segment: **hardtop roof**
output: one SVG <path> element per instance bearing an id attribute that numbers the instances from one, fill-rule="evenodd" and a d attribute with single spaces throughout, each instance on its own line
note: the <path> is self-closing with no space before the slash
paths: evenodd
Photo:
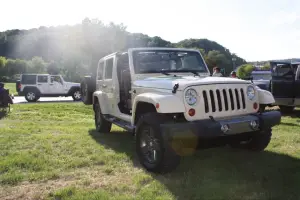
<path id="1" fill-rule="evenodd" d="M 291 59 L 276 60 L 271 60 L 270 63 L 279 64 L 300 64 L 300 58 L 293 58 Z"/>

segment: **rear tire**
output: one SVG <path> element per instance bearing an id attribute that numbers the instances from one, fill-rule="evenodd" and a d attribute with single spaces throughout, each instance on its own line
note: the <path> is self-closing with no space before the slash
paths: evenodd
<path id="1" fill-rule="evenodd" d="M 27 91 L 25 94 L 25 99 L 29 102 L 36 102 L 39 98 L 37 94 L 37 92 L 30 90 L 32 91 Z"/>
<path id="2" fill-rule="evenodd" d="M 73 100 L 75 101 L 79 101 L 83 98 L 81 98 L 81 93 L 80 89 L 76 89 L 76 91 L 75 89 L 72 95 Z"/>
<path id="3" fill-rule="evenodd" d="M 139 120 L 137 124 L 136 137 L 136 150 L 139 160 L 141 164 L 146 170 L 157 173 L 167 173 L 175 170 L 180 163 L 180 157 L 163 138 L 163 135 L 160 130 L 160 124 L 166 123 L 170 120 L 163 115 L 156 113 L 147 113 L 149 114 L 142 115 Z"/>
<path id="4" fill-rule="evenodd" d="M 96 131 L 100 133 L 109 133 L 111 131 L 112 123 L 108 121 L 104 118 L 102 113 L 101 110 L 100 105 L 97 101 L 94 105 L 94 109 L 95 123 Z"/>
<path id="5" fill-rule="evenodd" d="M 231 143 L 230 146 L 234 148 L 246 149 L 247 150 L 259 152 L 259 151 L 263 151 L 269 144 L 271 140 L 272 134 L 272 129 L 270 129 L 266 130 L 260 131 L 254 134 L 249 140 L 245 141 L 240 141 Z"/>

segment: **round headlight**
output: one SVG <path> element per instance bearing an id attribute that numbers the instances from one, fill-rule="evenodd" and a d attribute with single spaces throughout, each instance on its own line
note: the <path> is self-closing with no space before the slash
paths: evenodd
<path id="1" fill-rule="evenodd" d="M 196 104 L 197 100 L 197 92 L 193 89 L 188 89 L 185 93 L 185 98 L 187 103 L 191 106 Z"/>
<path id="2" fill-rule="evenodd" d="M 247 91 L 247 96 L 249 100 L 253 100 L 255 97 L 255 90 L 253 86 L 248 86 Z"/>

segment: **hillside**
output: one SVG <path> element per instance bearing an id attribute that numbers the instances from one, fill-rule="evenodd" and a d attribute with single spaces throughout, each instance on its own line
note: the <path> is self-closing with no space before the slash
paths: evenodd
<path id="1" fill-rule="evenodd" d="M 28 30 L 9 30 L 4 32 L 0 32 L 0 56 L 5 57 L 5 60 L 0 58 L 0 74 L 8 76 L 23 72 L 34 71 L 40 72 L 45 71 L 50 67 L 53 71 L 59 71 L 62 73 L 68 73 L 70 77 L 78 76 L 87 73 L 93 73 L 97 62 L 101 57 L 112 52 L 123 50 L 132 47 L 176 47 L 197 48 L 201 50 L 210 68 L 217 65 L 225 69 L 228 74 L 231 70 L 233 65 L 232 58 L 236 57 L 235 66 L 245 63 L 245 60 L 233 54 L 226 48 L 216 42 L 205 39 L 186 39 L 176 43 L 172 43 L 157 36 L 153 37 L 140 33 L 130 33 L 126 31 L 126 27 L 122 24 L 115 24 L 111 23 L 107 25 L 98 20 L 91 20 L 87 18 L 80 24 L 72 26 L 42 27 Z M 5 62 L 7 67 L 11 70 L 4 69 L 5 65 Z"/>

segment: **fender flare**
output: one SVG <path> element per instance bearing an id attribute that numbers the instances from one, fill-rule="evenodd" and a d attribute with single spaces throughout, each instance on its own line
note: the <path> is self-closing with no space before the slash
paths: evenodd
<path id="1" fill-rule="evenodd" d="M 108 106 L 105 105 L 105 102 L 108 102 L 108 99 L 106 94 L 101 91 L 97 91 L 93 93 L 93 97 L 92 102 L 93 100 L 93 106 L 96 103 L 95 100 L 99 100 L 97 101 L 99 102 L 102 114 L 110 114 L 109 111 Z"/>
<path id="2" fill-rule="evenodd" d="M 42 94 L 41 93 L 39 89 L 35 86 L 25 86 L 23 90 L 24 96 L 25 94 L 29 89 L 29 91 L 33 91 L 37 92 L 38 95 Z"/>
<path id="3" fill-rule="evenodd" d="M 270 92 L 266 90 L 260 89 L 260 88 L 256 86 L 258 94 L 258 98 L 259 104 L 264 104 L 266 105 L 275 103 L 275 100 L 271 92 Z"/>
<path id="4" fill-rule="evenodd" d="M 133 105 L 132 108 L 132 124 L 136 123 L 134 121 L 136 112 L 136 108 L 139 102 L 143 102 L 151 104 L 155 107 L 157 112 L 160 113 L 184 113 L 185 111 L 185 106 L 182 100 L 177 96 L 170 94 L 162 94 L 146 93 L 142 93 L 144 94 L 137 95 L 134 99 Z"/>
<path id="5" fill-rule="evenodd" d="M 71 96 L 74 91 L 78 89 L 81 93 L 81 91 L 80 86 L 72 86 L 69 90 L 67 94 Z"/>

